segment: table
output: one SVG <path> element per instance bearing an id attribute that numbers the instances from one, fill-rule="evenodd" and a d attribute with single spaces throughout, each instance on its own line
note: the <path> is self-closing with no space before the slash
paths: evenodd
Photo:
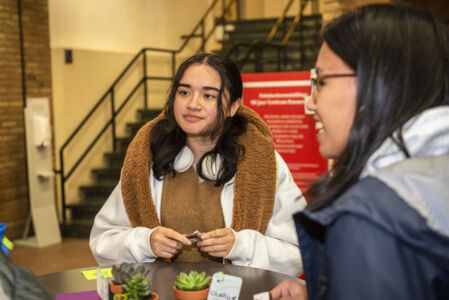
<path id="1" fill-rule="evenodd" d="M 227 264 L 211 263 L 172 263 L 154 262 L 156 263 L 134 264 L 137 266 L 144 266 L 146 273 L 145 277 L 149 280 L 152 290 L 159 294 L 161 300 L 175 300 L 173 291 L 173 287 L 176 277 L 181 271 L 187 273 L 191 270 L 195 270 L 199 272 L 205 271 L 209 275 L 221 271 L 227 274 L 241 277 L 243 281 L 239 299 L 245 300 L 251 299 L 254 294 L 270 290 L 282 281 L 288 279 L 299 282 L 303 282 L 302 280 L 283 274 L 277 272 L 254 268 Z M 82 270 L 95 269 L 97 268 L 83 268 L 45 275 L 38 277 L 38 281 L 49 293 L 54 298 L 56 294 L 65 293 L 96 290 L 96 280 L 87 280 L 81 273 Z"/>

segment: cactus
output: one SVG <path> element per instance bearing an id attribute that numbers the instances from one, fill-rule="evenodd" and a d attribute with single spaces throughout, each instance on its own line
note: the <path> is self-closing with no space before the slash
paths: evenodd
<path id="1" fill-rule="evenodd" d="M 175 283 L 176 287 L 180 290 L 189 291 L 194 291 L 201 290 L 205 288 L 209 285 L 210 282 L 212 277 L 210 276 L 206 276 L 206 272 L 199 273 L 195 271 L 191 271 L 188 276 L 186 273 L 182 272 L 176 277 L 177 279 Z"/>
<path id="2" fill-rule="evenodd" d="M 137 300 L 150 298 L 152 296 L 152 292 L 150 290 L 148 280 L 139 274 L 135 275 L 130 279 L 127 279 L 125 284 L 122 285 L 123 290 L 126 292 L 127 298 L 129 300 Z"/>

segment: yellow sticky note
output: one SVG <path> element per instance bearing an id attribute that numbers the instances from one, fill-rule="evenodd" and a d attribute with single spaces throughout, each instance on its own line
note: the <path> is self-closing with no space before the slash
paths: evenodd
<path id="1" fill-rule="evenodd" d="M 3 237 L 2 241 L 2 245 L 3 244 L 10 250 L 14 249 L 13 248 L 13 244 L 7 237 Z"/>
<path id="2" fill-rule="evenodd" d="M 86 271 L 82 271 L 82 273 L 85 277 L 88 280 L 92 280 L 97 278 L 96 271 L 97 270 L 84 270 Z"/>
<path id="3" fill-rule="evenodd" d="M 97 270 L 95 269 L 93 270 L 85 270 L 81 272 L 87 280 L 92 280 L 97 279 Z M 102 268 L 101 271 L 103 275 L 103 276 L 107 278 L 112 277 L 112 272 L 111 274 L 112 268 Z"/>
<path id="4" fill-rule="evenodd" d="M 102 268 L 101 270 L 103 277 L 108 278 L 112 278 L 112 268 Z"/>

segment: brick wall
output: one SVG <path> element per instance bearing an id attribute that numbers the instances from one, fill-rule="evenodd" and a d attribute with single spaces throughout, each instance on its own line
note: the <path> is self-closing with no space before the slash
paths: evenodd
<path id="1" fill-rule="evenodd" d="M 0 221 L 7 224 L 7 236 L 12 239 L 19 238 L 23 232 L 28 212 L 27 186 L 24 120 L 23 116 L 24 112 L 21 64 L 18 0 L 0 0 Z M 23 40 L 26 81 L 26 97 L 51 97 L 51 72 L 49 38 L 47 0 L 21 0 Z"/>

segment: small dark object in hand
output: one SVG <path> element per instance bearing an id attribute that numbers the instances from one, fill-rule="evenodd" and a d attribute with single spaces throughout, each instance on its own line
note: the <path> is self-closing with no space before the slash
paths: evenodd
<path id="1" fill-rule="evenodd" d="M 187 235 L 186 237 L 193 243 L 196 243 L 202 240 L 200 236 L 201 236 L 201 232 L 200 232 L 196 230 L 197 231 L 192 232 L 192 233 Z"/>

